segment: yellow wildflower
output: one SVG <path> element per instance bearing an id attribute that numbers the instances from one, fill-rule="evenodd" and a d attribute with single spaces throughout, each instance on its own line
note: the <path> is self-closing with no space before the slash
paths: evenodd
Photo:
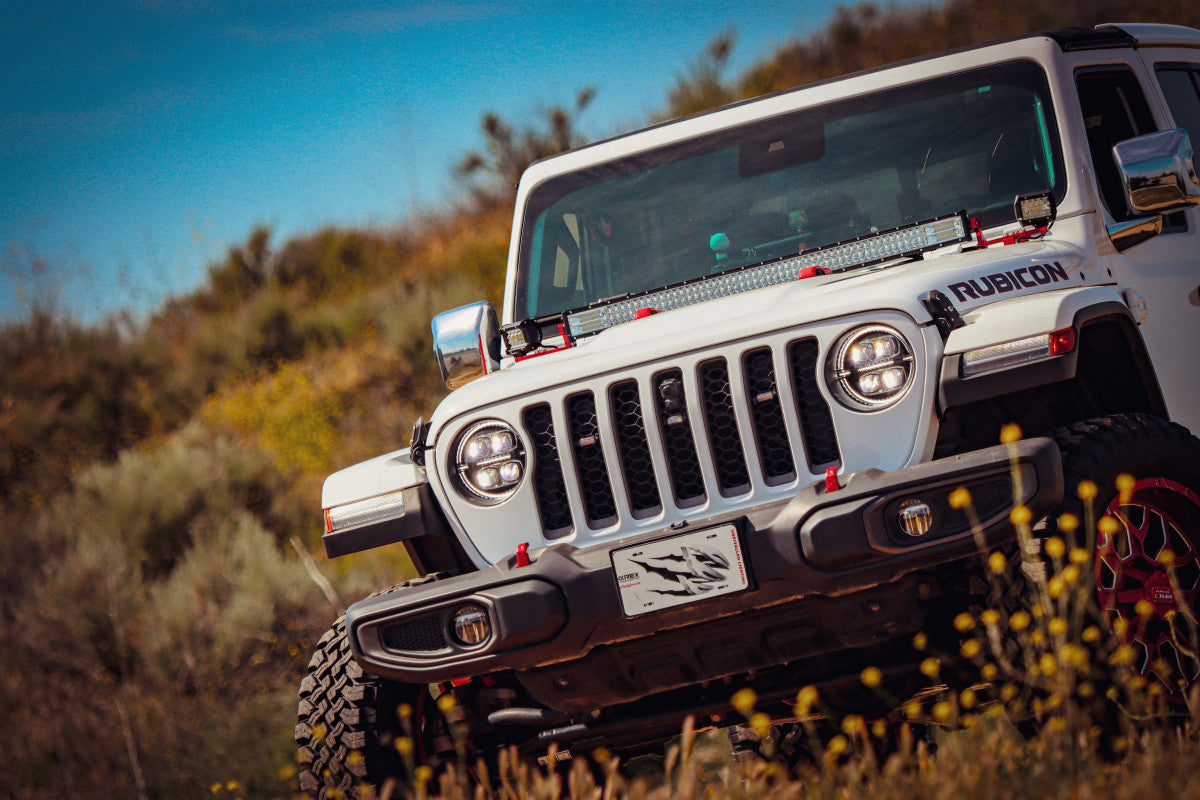
<path id="1" fill-rule="evenodd" d="M 745 717 L 749 717 L 752 712 L 757 700 L 757 696 L 753 689 L 746 687 L 735 692 L 731 699 L 731 703 L 732 707 Z"/>
<path id="2" fill-rule="evenodd" d="M 1121 473 L 1116 480 L 1116 485 L 1119 491 L 1121 504 L 1127 504 L 1130 502 L 1133 490 L 1136 482 L 1133 476 L 1126 473 Z"/>
<path id="3" fill-rule="evenodd" d="M 971 496 L 969 491 L 964 487 L 958 487 L 949 495 L 948 500 L 951 507 L 955 509 L 962 509 L 967 507 L 971 502 Z"/>

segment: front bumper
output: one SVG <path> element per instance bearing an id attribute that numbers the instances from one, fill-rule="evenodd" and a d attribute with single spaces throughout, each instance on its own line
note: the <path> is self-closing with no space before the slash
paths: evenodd
<path id="1" fill-rule="evenodd" d="M 917 600 L 923 591 L 919 572 L 973 557 L 1014 537 L 1009 518 L 1015 496 L 1039 518 L 1060 503 L 1063 491 L 1059 451 L 1052 440 L 1041 437 L 888 472 L 867 470 L 845 476 L 842 489 L 828 493 L 820 483 L 803 488 L 794 497 L 734 515 L 697 520 L 689 524 L 582 550 L 559 544 L 533 554 L 532 564 L 518 567 L 516 557 L 485 570 L 437 580 L 365 599 L 347 610 L 346 624 L 353 651 L 365 670 L 408 683 L 435 683 L 506 669 L 518 670 L 533 682 L 561 686 L 563 698 L 580 691 L 568 685 L 585 677 L 592 664 L 610 687 L 612 701 L 772 666 L 822 652 L 871 645 L 920 628 Z M 750 582 L 749 589 L 630 618 L 623 611 L 611 555 L 612 550 L 729 522 L 737 526 Z M 484 607 L 490 617 L 492 637 L 474 648 L 460 644 L 452 633 L 453 613 L 467 603 Z M 894 521 L 899 504 L 918 497 L 934 508 L 933 530 L 919 539 L 906 536 Z M 966 512 L 950 507 L 949 494 L 962 485 L 970 490 L 979 529 L 973 530 Z"/>

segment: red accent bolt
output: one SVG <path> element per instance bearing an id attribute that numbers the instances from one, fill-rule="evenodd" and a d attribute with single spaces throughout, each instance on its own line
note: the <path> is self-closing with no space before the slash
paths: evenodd
<path id="1" fill-rule="evenodd" d="M 634 311 L 634 319 L 641 319 L 657 313 L 657 310 L 651 307 L 643 307 L 645 308 L 640 308 Z"/>
<path id="2" fill-rule="evenodd" d="M 518 545 L 516 556 L 516 567 L 525 567 L 531 565 L 531 560 L 528 554 L 528 543 L 522 543 Z"/>
<path id="3" fill-rule="evenodd" d="M 827 268 L 819 266 L 808 266 L 801 268 L 798 274 L 798 279 L 801 280 L 819 275 L 823 275 L 830 274 L 831 271 Z"/>
<path id="4" fill-rule="evenodd" d="M 827 467 L 825 474 L 825 493 L 831 493 L 839 490 L 843 487 L 839 484 L 836 467 Z"/>

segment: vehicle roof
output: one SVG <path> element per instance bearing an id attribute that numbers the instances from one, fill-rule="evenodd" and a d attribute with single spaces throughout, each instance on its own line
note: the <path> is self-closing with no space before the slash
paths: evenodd
<path id="1" fill-rule="evenodd" d="M 1116 24 L 1097 26 L 1097 29 L 1106 28 L 1113 28 L 1121 30 L 1133 37 L 1136 41 L 1136 45 L 1182 45 L 1200 46 L 1200 31 L 1189 27 L 1176 25 L 1147 23 L 1118 23 Z"/>
<path id="2" fill-rule="evenodd" d="M 904 60 L 889 63 L 865 70 L 836 76 L 746 99 L 686 116 L 673 118 L 644 127 L 586 144 L 568 151 L 572 153 L 602 145 L 617 139 L 719 112 L 797 91 L 843 80 L 999 45 L 1047 37 L 1054 41 L 1063 52 L 1082 50 L 1126 47 L 1175 45 L 1200 46 L 1200 30 L 1178 25 L 1147 23 L 1105 23 L 1094 28 L 1070 27 L 1039 31 L 932 53 Z M 560 153 L 534 163 L 555 160 L 565 154 Z"/>

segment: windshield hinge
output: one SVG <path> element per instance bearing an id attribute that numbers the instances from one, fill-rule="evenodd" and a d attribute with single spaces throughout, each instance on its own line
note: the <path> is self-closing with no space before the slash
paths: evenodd
<path id="1" fill-rule="evenodd" d="M 426 439 L 430 426 L 426 421 L 420 416 L 414 424 L 412 431 L 412 436 L 410 444 L 410 457 L 413 463 L 421 467 L 425 467 L 425 459 Z"/>
<path id="2" fill-rule="evenodd" d="M 922 298 L 921 302 L 928 311 L 937 327 L 944 342 L 952 331 L 965 326 L 964 322 L 959 312 L 944 294 L 938 290 L 931 290 Z"/>

